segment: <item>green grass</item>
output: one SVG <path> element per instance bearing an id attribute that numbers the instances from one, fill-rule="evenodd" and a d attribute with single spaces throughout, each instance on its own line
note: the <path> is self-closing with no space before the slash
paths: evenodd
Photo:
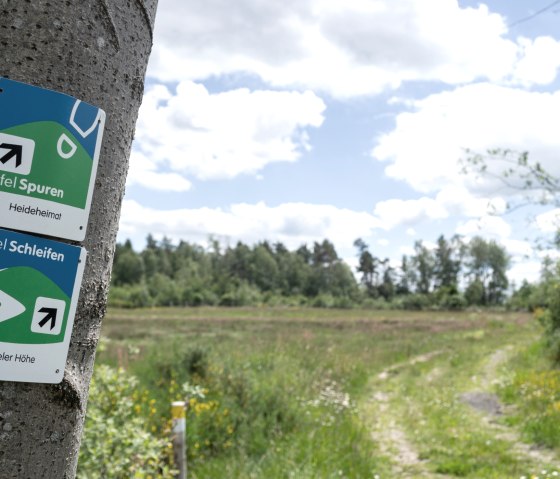
<path id="1" fill-rule="evenodd" d="M 455 477 L 484 478 L 506 478 L 531 477 L 531 471 L 554 470 L 554 463 L 541 461 L 521 452 L 513 446 L 519 441 L 513 437 L 516 433 L 494 426 L 494 422 L 507 422 L 507 417 L 492 417 L 474 409 L 461 399 L 462 394 L 473 391 L 497 392 L 496 382 L 511 373 L 512 362 L 506 360 L 489 373 L 489 359 L 500 353 L 505 354 L 510 349 L 524 351 L 532 345 L 539 331 L 534 325 L 521 325 L 509 322 L 499 323 L 493 322 L 489 327 L 464 333 L 459 337 L 450 336 L 444 353 L 427 362 L 406 368 L 386 386 L 394 392 L 393 414 L 402 418 L 402 422 L 410 437 L 430 471 Z M 547 445 L 556 448 L 560 443 L 558 437 Z M 511 390 L 512 397 L 520 398 L 518 394 Z M 436 375 L 429 376 L 431 371 L 438 371 Z M 489 378 L 483 376 L 490 374 Z"/>
<path id="2" fill-rule="evenodd" d="M 525 314 L 457 312 L 414 312 L 280 308 L 160 308 L 141 310 L 110 310 L 103 326 L 103 347 L 97 362 L 128 368 L 155 400 L 156 413 L 147 421 L 150 427 L 163 428 L 169 414 L 170 401 L 185 397 L 183 384 L 204 388 L 204 397 L 192 398 L 188 416 L 189 475 L 194 478 L 315 478 L 430 477 L 517 478 L 551 464 L 541 464 L 512 450 L 510 441 L 497 438 L 495 429 L 477 412 L 459 400 L 460 393 L 481 386 L 476 378 L 493 352 L 508 343 L 520 351 L 539 335 L 535 323 Z M 386 420 L 395 421 L 421 460 L 413 464 L 401 464 L 376 428 Z M 377 392 L 385 392 L 390 399 L 385 410 L 371 398 Z M 415 356 L 437 351 L 428 361 L 414 363 Z M 393 365 L 387 380 L 381 381 L 377 375 Z"/>
<path id="3" fill-rule="evenodd" d="M 553 448 L 560 446 L 560 370 L 551 367 L 551 363 L 547 356 L 547 350 L 542 342 L 535 342 L 528 347 L 520 351 L 513 359 L 511 363 L 513 367 L 501 385 L 500 392 L 504 401 L 513 407 L 512 413 L 507 419 L 508 424 L 518 427 L 522 432 L 526 440 L 538 445 Z"/>

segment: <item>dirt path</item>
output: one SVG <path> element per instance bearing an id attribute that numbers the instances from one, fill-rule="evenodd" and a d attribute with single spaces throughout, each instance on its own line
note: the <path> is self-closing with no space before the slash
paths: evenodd
<path id="1" fill-rule="evenodd" d="M 439 355 L 443 353 L 442 349 L 416 356 L 412 358 L 405 362 L 395 364 L 387 368 L 380 373 L 379 372 L 378 379 L 380 380 L 384 380 L 388 379 L 391 375 L 397 374 L 399 370 L 408 367 L 413 366 L 420 363 L 424 363 Z"/>
<path id="2" fill-rule="evenodd" d="M 418 388 L 444 382 L 445 375 L 449 373 L 449 366 L 443 359 L 437 360 L 444 350 L 436 350 L 431 352 L 414 357 L 407 361 L 395 364 L 387 368 L 372 379 L 369 399 L 364 406 L 365 416 L 369 424 L 373 441 L 378 445 L 380 453 L 391 460 L 391 477 L 407 479 L 448 479 L 452 477 L 432 472 L 429 462 L 421 458 L 417 448 L 409 435 L 409 431 L 416 426 L 405 423 L 406 419 L 402 416 L 403 404 L 408 408 L 413 407 L 399 392 L 399 373 L 415 365 L 435 360 L 432 366 L 419 380 Z M 499 417 L 503 415 L 505 410 L 494 390 L 500 374 L 500 369 L 516 351 L 514 345 L 507 345 L 491 353 L 474 376 L 471 376 L 466 392 L 458 393 L 458 399 L 480 413 L 480 430 L 490 431 L 496 439 L 511 444 L 510 448 L 517 456 L 537 465 L 541 465 L 558 463 L 558 458 L 552 451 L 524 443 L 517 431 L 498 422 Z"/>
<path id="3" fill-rule="evenodd" d="M 511 447 L 518 455 L 527 457 L 542 464 L 558 462 L 558 458 L 553 451 L 523 442 L 519 434 L 516 430 L 501 424 L 496 420 L 504 413 L 505 408 L 493 391 L 499 376 L 499 368 L 511 357 L 515 350 L 513 345 L 508 345 L 495 351 L 487 360 L 483 367 L 479 376 L 475 378 L 473 382 L 477 389 L 461 395 L 461 400 L 483 414 L 482 419 L 488 427 L 494 431 L 496 439 L 511 443 Z"/>
<path id="4" fill-rule="evenodd" d="M 373 392 L 367 405 L 368 416 L 375 419 L 371 428 L 372 438 L 379 448 L 382 455 L 391 458 L 392 468 L 392 478 L 415 479 L 419 478 L 428 479 L 445 479 L 449 476 L 432 473 L 428 468 L 427 462 L 421 459 L 416 448 L 409 440 L 405 429 L 395 407 L 395 394 L 387 386 L 387 382 L 404 368 L 420 363 L 424 363 L 441 354 L 444 351 L 439 350 L 416 356 L 405 362 L 395 364 L 379 373 L 372 385 Z"/>
<path id="5" fill-rule="evenodd" d="M 433 473 L 429 471 L 427 462 L 420 459 L 418 452 L 415 447 L 409 440 L 405 431 L 399 419 L 392 410 L 393 396 L 380 391 L 374 394 L 370 401 L 375 403 L 374 410 L 378 419 L 372 428 L 372 439 L 378 444 L 380 452 L 383 456 L 391 458 L 392 473 L 391 477 L 407 479 L 415 479 L 419 478 L 432 479 L 443 479 L 449 477 L 442 475 Z"/>

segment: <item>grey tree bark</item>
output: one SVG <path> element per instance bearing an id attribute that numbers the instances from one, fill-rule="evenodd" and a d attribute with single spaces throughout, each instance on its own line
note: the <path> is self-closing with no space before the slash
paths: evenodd
<path id="1" fill-rule="evenodd" d="M 152 43 L 152 34 L 157 0 L 0 0 L 0 76 L 63 92 L 104 109 L 108 114 L 86 239 L 83 244 L 89 253 L 64 378 L 60 385 L 51 385 L 8 382 L 0 381 L 0 477 L 4 479 L 73 478 L 76 474 L 78 451 L 83 428 L 89 386 L 102 318 L 105 312 L 109 279 L 130 151 L 138 110 L 142 99 L 145 72 Z"/>

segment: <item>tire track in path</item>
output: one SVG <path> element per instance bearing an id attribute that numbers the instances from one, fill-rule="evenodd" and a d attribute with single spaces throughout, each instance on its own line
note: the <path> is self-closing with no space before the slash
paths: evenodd
<path id="1" fill-rule="evenodd" d="M 482 419 L 489 428 L 494 431 L 496 439 L 510 443 L 513 451 L 519 455 L 542 464 L 558 464 L 558 456 L 551 450 L 524 442 L 517 430 L 496 421 L 502 415 L 505 409 L 494 391 L 499 375 L 498 371 L 512 356 L 515 351 L 514 346 L 510 344 L 493 352 L 486 361 L 479 375 L 473 379 L 476 390 L 465 393 L 460 396 L 461 401 L 469 405 L 483 414 Z"/>
<path id="2" fill-rule="evenodd" d="M 371 425 L 371 434 L 373 441 L 378 445 L 381 455 L 390 458 L 392 467 L 392 477 L 406 479 L 450 479 L 449 476 L 434 473 L 429 470 L 427 461 L 421 459 L 417 449 L 408 438 L 405 427 L 401 424 L 402 418 L 398 417 L 395 405 L 395 394 L 387 384 L 401 369 L 426 362 L 443 353 L 442 349 L 416 356 L 405 362 L 395 364 L 387 368 L 378 374 L 371 387 L 373 391 L 365 407 L 367 416 Z"/>
<path id="3" fill-rule="evenodd" d="M 370 399 L 364 404 L 365 417 L 370 425 L 371 437 L 378 446 L 380 454 L 390 459 L 392 468 L 390 477 L 406 479 L 452 479 L 452 476 L 432 472 L 429 462 L 420 458 L 419 452 L 407 432 L 411 425 L 403 424 L 403 418 L 400 414 L 403 399 L 395 389 L 395 385 L 392 379 L 396 379 L 400 371 L 408 367 L 427 362 L 442 354 L 445 350 L 436 350 L 412 358 L 407 361 L 395 364 L 385 369 L 372 380 Z M 499 369 L 509 360 L 516 350 L 513 345 L 507 345 L 491 353 L 484 362 L 478 373 L 471 378 L 472 389 L 459 396 L 460 401 L 481 412 L 480 419 L 480 427 L 491 431 L 495 439 L 509 443 L 512 451 L 519 457 L 523 457 L 538 467 L 546 465 L 559 464 L 558 457 L 553 451 L 523 442 L 518 431 L 496 421 L 505 409 L 494 391 L 499 375 Z M 431 384 L 434 379 L 439 380 L 447 373 L 439 362 L 424 375 L 425 384 Z"/>

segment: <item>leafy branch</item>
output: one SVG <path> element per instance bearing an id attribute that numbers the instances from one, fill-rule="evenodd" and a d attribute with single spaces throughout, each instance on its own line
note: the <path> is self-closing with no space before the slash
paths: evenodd
<path id="1" fill-rule="evenodd" d="M 465 149 L 467 156 L 459 161 L 462 165 L 461 171 L 464 175 L 474 173 L 478 177 L 497 179 L 503 186 L 515 191 L 522 192 L 522 201 L 514 205 L 508 204 L 508 212 L 532 204 L 560 206 L 560 179 L 554 176 L 544 168 L 540 162 L 531 160 L 527 151 L 520 152 L 515 150 L 497 148 L 488 150 L 484 153 L 475 152 L 469 149 Z M 492 169 L 488 168 L 491 164 Z"/>

